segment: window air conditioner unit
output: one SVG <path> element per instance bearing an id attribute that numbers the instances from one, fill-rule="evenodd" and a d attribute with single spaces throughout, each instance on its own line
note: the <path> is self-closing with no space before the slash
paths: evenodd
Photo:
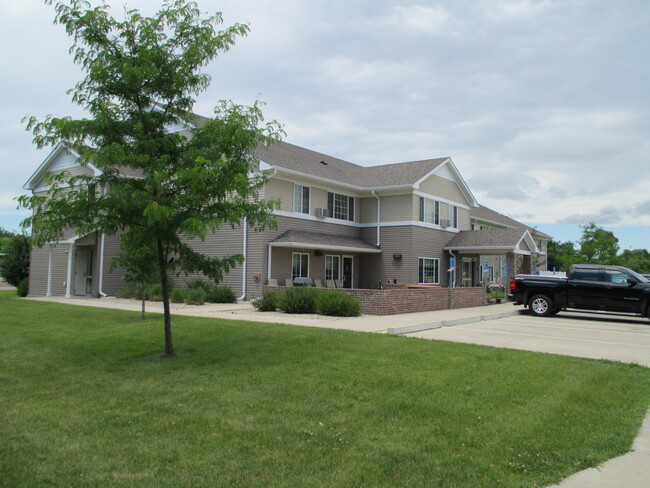
<path id="1" fill-rule="evenodd" d="M 450 226 L 450 224 L 451 224 L 449 219 L 441 219 L 440 222 L 440 227 L 442 228 L 446 228 Z"/>
<path id="2" fill-rule="evenodd" d="M 329 209 L 327 208 L 316 208 L 316 216 L 319 217 L 329 217 Z"/>

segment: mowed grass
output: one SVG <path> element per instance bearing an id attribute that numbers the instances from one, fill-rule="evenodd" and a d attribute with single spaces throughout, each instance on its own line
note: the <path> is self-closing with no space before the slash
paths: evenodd
<path id="1" fill-rule="evenodd" d="M 173 317 L 177 358 L 164 358 L 161 316 L 141 321 L 137 314 L 15 299 L 11 292 L 0 295 L 0 487 L 532 487 L 547 484 L 628 450 L 650 402 L 650 370 L 640 366 L 388 336 L 300 327 L 181 317 Z"/>

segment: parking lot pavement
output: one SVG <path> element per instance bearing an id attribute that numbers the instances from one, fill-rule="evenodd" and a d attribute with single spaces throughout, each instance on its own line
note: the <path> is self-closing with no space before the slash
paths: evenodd
<path id="1" fill-rule="evenodd" d="M 597 359 L 606 359 L 641 364 L 650 367 L 650 323 L 649 319 L 623 316 L 566 312 L 553 317 L 544 318 L 525 315 L 518 315 L 494 320 L 441 328 L 408 334 L 408 336 L 509 348 Z"/>

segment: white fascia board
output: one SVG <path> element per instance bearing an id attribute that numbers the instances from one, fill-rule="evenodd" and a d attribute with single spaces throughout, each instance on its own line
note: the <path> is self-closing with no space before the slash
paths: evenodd
<path id="1" fill-rule="evenodd" d="M 312 249 L 320 249 L 326 251 L 334 251 L 358 253 L 381 253 L 384 252 L 380 249 L 359 248 L 350 246 L 338 246 L 323 244 L 312 244 L 296 242 L 272 242 L 268 244 L 270 247 L 289 248 Z"/>
<path id="2" fill-rule="evenodd" d="M 80 156 L 76 151 L 67 147 L 62 143 L 58 143 L 54 148 L 23 186 L 24 190 L 38 191 L 36 185 L 41 179 L 51 165 L 64 150 L 68 151 L 79 160 Z M 95 166 L 90 162 L 85 165 L 92 170 L 95 176 L 101 175 L 103 173 Z"/>
<path id="3" fill-rule="evenodd" d="M 494 225 L 507 228 L 514 229 L 519 229 L 520 227 L 513 226 L 500 222 L 493 221 L 476 217 L 471 217 L 470 220 L 476 222 L 483 222 L 487 224 Z"/>
<path id="4" fill-rule="evenodd" d="M 474 251 L 479 252 L 488 250 L 491 251 L 514 252 L 518 251 L 514 247 L 504 246 L 467 246 L 457 247 L 447 246 L 442 248 L 445 250 L 458 251 Z M 525 251 L 520 252 L 525 254 Z"/>
<path id="5" fill-rule="evenodd" d="M 301 214 L 285 211 L 275 210 L 271 212 L 277 216 L 287 217 L 315 222 L 323 222 L 358 228 L 373 228 L 377 227 L 377 222 L 359 223 L 326 217 L 318 217 L 307 214 Z M 460 229 L 450 228 L 443 228 L 438 225 L 418 221 L 409 220 L 405 221 L 398 221 L 380 222 L 380 227 L 394 227 L 405 226 L 420 227 L 434 230 L 438 230 L 454 234 L 460 232 Z"/>
<path id="6" fill-rule="evenodd" d="M 461 208 L 465 209 L 470 210 L 470 207 L 462 203 L 456 202 L 443 198 L 423 192 L 419 190 L 414 190 L 413 193 L 414 195 L 432 200 L 434 200 Z"/>
<path id="7" fill-rule="evenodd" d="M 522 236 L 519 240 L 516 245 L 517 249 L 519 247 L 522 241 L 525 241 L 533 253 L 539 253 L 539 250 L 532 236 L 528 230 L 525 230 L 524 234 Z"/>
<path id="8" fill-rule="evenodd" d="M 413 185 L 414 189 L 419 189 L 420 184 L 431 176 L 446 166 L 452 173 L 456 179 L 456 183 L 463 194 L 468 201 L 471 207 L 478 207 L 478 203 L 470 189 L 451 159 L 452 158 L 447 158 L 444 162 L 424 176 Z"/>

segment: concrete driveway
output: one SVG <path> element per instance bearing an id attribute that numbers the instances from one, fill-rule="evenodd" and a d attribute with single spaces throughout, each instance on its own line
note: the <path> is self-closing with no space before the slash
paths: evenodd
<path id="1" fill-rule="evenodd" d="M 566 312 L 547 318 L 536 317 L 524 314 L 493 320 L 440 328 L 408 334 L 409 336 L 533 351 L 596 359 L 607 359 L 650 366 L 650 320 L 624 316 Z"/>

